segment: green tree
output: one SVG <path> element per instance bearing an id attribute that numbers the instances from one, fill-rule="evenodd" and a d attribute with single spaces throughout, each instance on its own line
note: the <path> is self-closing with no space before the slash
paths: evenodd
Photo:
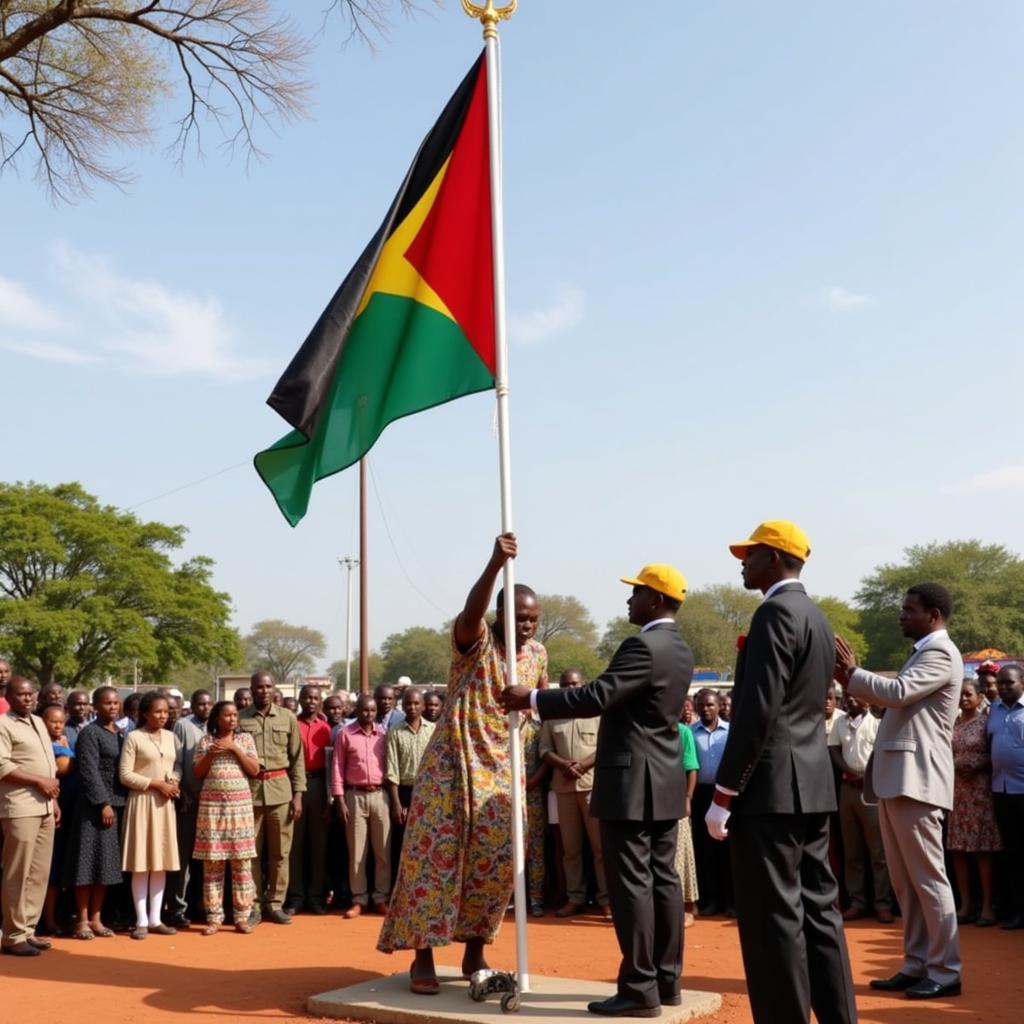
<path id="1" fill-rule="evenodd" d="M 727 623 L 732 633 L 733 648 L 735 651 L 735 638 L 748 632 L 750 620 L 762 601 L 762 595 L 748 591 L 741 587 L 729 584 L 709 585 L 694 592 L 706 599 L 719 616 Z M 689 597 L 681 611 L 685 612 Z"/>
<path id="2" fill-rule="evenodd" d="M 54 486 L 0 483 L 0 646 L 10 651 L 18 671 L 33 676 L 41 683 L 59 680 L 72 687 L 93 681 L 136 661 L 148 678 L 164 682 L 174 670 L 190 662 L 235 663 L 240 659 L 237 635 L 229 626 L 230 599 L 211 585 L 213 562 L 205 557 L 192 558 L 175 567 L 168 554 L 183 546 L 185 528 L 143 521 L 99 502 L 76 482 Z"/>
<path id="3" fill-rule="evenodd" d="M 697 666 L 722 672 L 731 669 L 735 662 L 737 637 L 748 630 L 750 618 L 760 603 L 760 597 L 731 585 L 712 585 L 689 593 L 676 618 L 682 635 L 691 648 Z M 627 617 L 618 617 L 610 621 L 598 647 L 600 656 L 610 659 L 621 642 L 629 636 L 636 635 L 639 628 L 630 624 Z"/>
<path id="4" fill-rule="evenodd" d="M 737 630 L 735 623 L 722 614 L 713 595 L 699 590 L 689 593 L 677 616 L 680 632 L 693 652 L 695 667 L 717 671 L 726 671 L 734 666 L 736 655 L 736 639 L 740 632 L 746 632 L 746 628 Z"/>
<path id="5" fill-rule="evenodd" d="M 557 686 L 558 680 L 564 670 L 571 668 L 578 669 L 588 681 L 600 674 L 607 665 L 607 661 L 598 654 L 594 647 L 568 634 L 555 635 L 546 645 L 548 660 L 548 673 L 550 685 Z"/>
<path id="6" fill-rule="evenodd" d="M 865 658 L 868 648 L 867 641 L 860 628 L 860 611 L 838 598 L 826 596 L 812 598 L 821 610 L 835 633 L 844 637 L 851 646 L 859 662 Z"/>
<path id="7" fill-rule="evenodd" d="M 895 669 L 905 660 L 909 647 L 899 628 L 897 619 L 904 594 L 912 584 L 935 581 L 947 588 L 953 597 L 954 607 L 949 627 L 951 637 L 964 652 L 992 646 L 1017 655 L 1024 652 L 1024 560 L 1001 545 L 986 545 L 977 539 L 914 546 L 906 549 L 903 563 L 882 565 L 863 580 L 855 600 L 861 611 L 860 624 L 868 645 L 867 666 L 878 669 Z"/>
<path id="8" fill-rule="evenodd" d="M 639 633 L 639 627 L 631 624 L 626 616 L 620 616 L 609 620 L 597 648 L 597 652 L 600 658 L 607 664 L 611 659 L 618 648 L 624 640 Z"/>
<path id="9" fill-rule="evenodd" d="M 385 682 L 393 682 L 403 675 L 407 675 L 417 684 L 432 682 L 447 682 L 450 668 L 450 635 L 447 631 L 423 626 L 414 626 L 402 632 L 389 635 L 381 646 Z"/>
<path id="10" fill-rule="evenodd" d="M 384 660 L 381 654 L 375 651 L 371 651 L 368 656 L 368 668 L 369 686 L 371 690 L 385 680 L 384 665 Z M 327 668 L 326 674 L 333 678 L 335 691 L 345 689 L 346 665 L 345 659 L 338 659 Z M 353 691 L 358 691 L 360 683 L 360 668 L 359 651 L 355 650 L 352 655 L 351 670 L 351 686 Z"/>
<path id="11" fill-rule="evenodd" d="M 1 0 L 0 5 L 0 143 L 0 170 L 31 154 L 35 158 L 36 176 L 56 198 L 86 193 L 93 181 L 125 182 L 128 176 L 106 158 L 109 149 L 144 144 L 152 134 L 152 119 L 161 102 L 170 96 L 182 103 L 173 150 L 180 160 L 191 146 L 199 151 L 202 122 L 212 124 L 222 135 L 229 151 L 237 145 L 256 156 L 255 128 L 274 117 L 286 120 L 302 113 L 307 86 L 303 76 L 310 43 L 266 0 Z M 415 0 L 335 0 L 326 7 L 347 21 L 350 34 L 369 40 L 386 29 L 390 10 L 415 8 Z"/>
<path id="12" fill-rule="evenodd" d="M 309 627 L 292 625 L 276 618 L 256 622 L 243 640 L 247 662 L 252 671 L 267 671 L 280 683 L 294 682 L 302 676 L 312 674 L 317 662 L 325 653 L 326 643 L 322 632 Z"/>
<path id="13" fill-rule="evenodd" d="M 556 636 L 567 636 L 593 647 L 598 641 L 597 630 L 589 611 L 577 597 L 569 595 L 538 595 L 541 612 L 536 639 L 546 645 Z"/>

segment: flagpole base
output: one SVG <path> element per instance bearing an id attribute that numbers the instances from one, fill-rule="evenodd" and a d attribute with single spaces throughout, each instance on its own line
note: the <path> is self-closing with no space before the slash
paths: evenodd
<path id="1" fill-rule="evenodd" d="M 504 1013 L 518 1012 L 520 1008 L 520 987 L 515 973 L 488 969 L 482 969 L 473 973 L 470 978 L 469 997 L 476 1002 L 483 1002 L 491 995 L 500 994 L 500 1006 Z"/>

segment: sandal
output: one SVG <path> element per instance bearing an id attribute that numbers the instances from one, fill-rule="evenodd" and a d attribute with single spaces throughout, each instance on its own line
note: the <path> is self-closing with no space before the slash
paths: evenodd
<path id="1" fill-rule="evenodd" d="M 101 938 L 114 937 L 114 931 L 101 924 L 99 925 L 94 925 L 90 926 L 94 936 Z"/>
<path id="2" fill-rule="evenodd" d="M 72 938 L 79 940 L 91 940 L 95 938 L 95 934 L 90 925 L 83 925 L 76 927 L 72 934 Z"/>
<path id="3" fill-rule="evenodd" d="M 413 970 L 415 966 L 415 960 L 410 969 L 409 975 L 410 981 L 410 991 L 415 994 L 430 995 L 435 995 L 439 993 L 439 982 L 436 976 L 417 978 L 413 976 Z"/>
<path id="4" fill-rule="evenodd" d="M 220 931 L 221 924 L 217 922 L 210 922 L 205 926 L 201 932 L 201 935 L 206 936 L 211 936 L 216 934 Z"/>
<path id="5" fill-rule="evenodd" d="M 992 927 L 997 924 L 997 920 L 993 917 L 978 917 L 978 919 L 974 922 L 976 927 L 983 928 Z"/>

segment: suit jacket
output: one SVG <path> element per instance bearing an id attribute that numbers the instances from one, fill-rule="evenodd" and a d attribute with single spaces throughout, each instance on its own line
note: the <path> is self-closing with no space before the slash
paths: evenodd
<path id="1" fill-rule="evenodd" d="M 717 784 L 738 794 L 731 804 L 733 814 L 790 814 L 831 812 L 837 809 L 832 767 L 826 744 L 824 709 L 827 692 L 832 683 L 835 658 L 834 635 L 822 613 L 807 595 L 803 585 L 795 581 L 779 589 L 756 610 L 737 662 L 729 735 L 717 775 Z"/>
<path id="2" fill-rule="evenodd" d="M 693 673 L 693 656 L 674 623 L 662 623 L 622 642 L 606 672 L 585 687 L 537 690 L 537 708 L 543 720 L 600 716 L 590 813 L 594 818 L 625 821 L 655 821 L 677 819 L 685 815 L 685 788 L 680 768 L 681 748 L 677 726 Z"/>
<path id="3" fill-rule="evenodd" d="M 964 672 L 961 653 L 944 632 L 930 635 L 928 642 L 912 653 L 894 680 L 857 668 L 851 673 L 847 689 L 854 696 L 887 709 L 879 725 L 874 750 L 865 774 L 865 799 L 870 800 L 872 795 L 885 799 L 904 796 L 944 809 L 951 809 L 953 804 L 954 774 L 951 740 Z"/>

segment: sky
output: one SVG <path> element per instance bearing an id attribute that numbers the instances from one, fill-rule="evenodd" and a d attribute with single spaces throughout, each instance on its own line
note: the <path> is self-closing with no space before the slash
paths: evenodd
<path id="1" fill-rule="evenodd" d="M 1024 464 L 1016 412 L 1024 320 L 1020 39 L 1024 6 L 1010 0 L 971 5 L 941 0 L 847 4 L 666 2 L 644 5 L 524 0 L 502 33 L 514 526 L 521 542 L 516 578 L 542 592 L 578 595 L 600 625 L 626 611 L 622 576 L 663 560 L 682 568 L 692 589 L 740 579 L 727 547 L 765 518 L 795 519 L 812 538 L 805 579 L 812 592 L 852 599 L 862 578 L 915 544 L 972 537 L 1019 551 Z M 90 199 L 53 204 L 26 166 L 0 178 L 0 479 L 80 482 L 105 503 L 189 530 L 183 554 L 213 557 L 216 586 L 230 593 L 239 630 L 270 617 L 323 630 L 330 661 L 345 656 L 346 576 L 336 559 L 358 553 L 354 470 L 317 484 L 306 520 L 291 530 L 251 466 L 251 457 L 288 430 L 264 400 L 386 211 L 418 145 L 480 49 L 479 29 L 449 0 L 412 18 L 399 17 L 375 50 L 349 43 L 339 22 L 322 25 L 322 3 L 277 3 L 313 38 L 308 117 L 260 133 L 264 160 L 228 159 L 208 125 L 205 153 L 177 167 L 166 154 L 181 96 L 166 99 L 151 146 L 115 154 L 136 176 L 126 191 L 99 184 Z M 459 610 L 501 527 L 493 393 L 467 398 L 390 426 L 370 454 L 369 569 L 371 646 L 412 625 L 439 625 Z"/>

